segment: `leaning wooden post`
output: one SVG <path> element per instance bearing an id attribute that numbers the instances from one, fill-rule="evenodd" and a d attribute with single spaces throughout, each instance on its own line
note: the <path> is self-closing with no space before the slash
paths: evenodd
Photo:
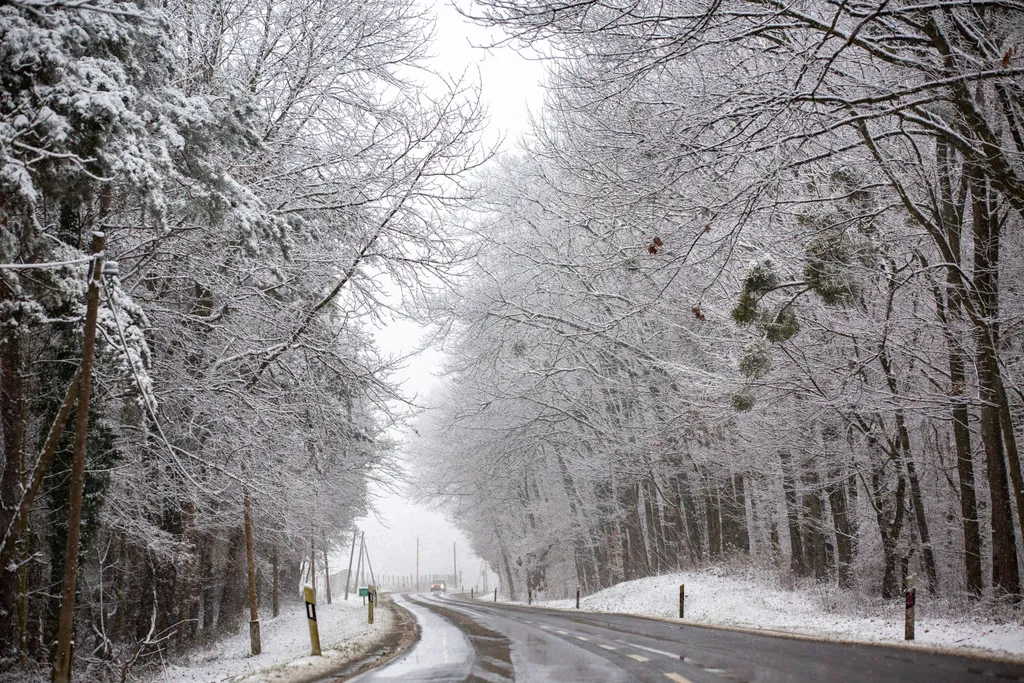
<path id="1" fill-rule="evenodd" d="M 76 417 L 76 428 L 70 484 L 68 522 L 65 552 L 61 605 L 58 623 L 58 634 L 53 673 L 53 683 L 67 683 L 70 679 L 74 617 L 85 469 L 85 455 L 93 363 L 94 356 L 105 237 L 102 232 L 94 232 L 92 242 L 93 259 L 90 264 L 86 315 Z"/>
<path id="2" fill-rule="evenodd" d="M 916 584 L 916 574 L 912 574 L 906 578 L 905 605 L 905 640 L 915 640 L 915 620 Z"/>
<path id="3" fill-rule="evenodd" d="M 684 618 L 685 589 L 684 584 L 680 584 L 679 589 L 679 617 L 680 619 Z"/>
<path id="4" fill-rule="evenodd" d="M 251 654 L 255 656 L 261 654 L 261 646 L 255 559 L 254 555 L 253 530 L 250 496 L 248 486 L 243 486 L 244 528 L 247 557 L 248 581 L 248 593 L 250 609 L 250 636 Z"/>
<path id="5" fill-rule="evenodd" d="M 304 595 L 311 645 L 311 655 L 318 656 L 322 655 L 317 623 L 315 604 L 315 594 L 313 588 L 307 584 L 304 588 Z"/>

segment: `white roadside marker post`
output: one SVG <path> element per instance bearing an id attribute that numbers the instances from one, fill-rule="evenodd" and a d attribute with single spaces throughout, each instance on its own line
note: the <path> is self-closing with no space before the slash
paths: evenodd
<path id="1" fill-rule="evenodd" d="M 322 655 L 317 623 L 315 604 L 315 595 L 313 589 L 309 584 L 304 587 L 304 596 L 308 623 L 311 643 L 311 655 L 318 656 Z"/>

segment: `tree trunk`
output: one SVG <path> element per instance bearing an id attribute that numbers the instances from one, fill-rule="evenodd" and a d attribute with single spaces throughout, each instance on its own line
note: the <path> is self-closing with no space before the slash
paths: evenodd
<path id="1" fill-rule="evenodd" d="M 829 484 L 828 496 L 836 540 L 836 566 L 838 582 L 841 587 L 850 589 L 853 585 L 853 576 L 852 572 L 854 537 L 855 533 L 854 522 L 851 516 L 851 507 L 847 498 L 846 483 L 846 478 L 835 472 L 836 481 Z"/>
<path id="2" fill-rule="evenodd" d="M 15 304 L 11 315 L 0 322 L 4 329 L 0 344 L 0 428 L 3 436 L 4 464 L 3 476 L 0 482 L 0 530 L 7 531 L 16 519 L 22 492 L 22 477 L 24 441 L 24 413 L 23 380 L 21 364 L 21 340 L 20 307 Z M 18 626 L 19 620 L 15 618 L 18 608 L 19 581 L 15 573 L 9 571 L 9 564 L 5 561 L 0 568 L 0 658 L 12 657 L 18 652 L 20 639 Z M 3 296 L 4 303 L 13 304 L 9 296 Z M 14 538 L 8 541 L 11 545 L 13 554 Z M 6 285 L 3 293 L 9 294 Z"/>
<path id="3" fill-rule="evenodd" d="M 797 503 L 796 480 L 792 467 L 792 461 L 790 453 L 784 449 L 779 451 L 779 455 L 783 480 L 783 486 L 786 505 L 789 535 L 791 546 L 790 569 L 797 576 L 808 576 L 810 572 L 805 554 L 800 526 L 799 511 Z"/>
<path id="4" fill-rule="evenodd" d="M 705 496 L 707 525 L 708 527 L 709 555 L 712 560 L 716 560 L 721 558 L 723 552 L 721 515 L 720 500 L 720 494 L 717 487 L 713 486 L 708 489 Z"/>
<path id="5" fill-rule="evenodd" d="M 956 452 L 960 504 L 964 541 L 964 559 L 965 585 L 969 595 L 979 597 L 983 590 L 983 581 L 981 555 L 981 538 L 976 496 L 973 456 L 966 391 L 965 358 L 952 336 L 947 335 L 947 344 L 950 348 L 949 367 L 954 404 L 951 410 L 953 433 Z"/>
<path id="6" fill-rule="evenodd" d="M 315 595 L 317 586 L 316 577 L 316 561 L 315 540 L 311 535 L 310 565 L 310 584 L 312 588 Z"/>
<path id="7" fill-rule="evenodd" d="M 509 594 L 509 599 L 514 602 L 517 598 L 514 583 L 513 575 L 507 549 L 499 536 L 499 542 L 501 550 L 502 563 L 503 563 Z"/>
<path id="8" fill-rule="evenodd" d="M 1017 553 L 1004 455 L 1004 433 L 1000 411 L 1000 389 L 998 360 L 998 272 L 999 234 L 998 219 L 991 211 L 989 191 L 983 178 L 968 166 L 965 171 L 971 174 L 971 185 L 974 240 L 974 287 L 983 320 L 976 326 L 978 353 L 976 365 L 979 379 L 979 394 L 981 401 L 981 434 L 986 457 L 986 467 L 990 493 L 990 505 L 992 536 L 992 585 L 1016 597 L 1020 592 Z M 1012 437 L 1012 424 L 1008 432 L 1015 449 L 1015 441 Z"/>
<path id="9" fill-rule="evenodd" d="M 805 513 L 803 526 L 804 538 L 803 544 L 805 559 L 809 565 L 808 569 L 812 572 L 817 580 L 825 580 L 828 575 L 828 562 L 824 532 L 824 511 L 818 475 L 815 470 L 808 468 L 803 474 L 804 493 L 803 498 L 803 509 Z"/>
<path id="10" fill-rule="evenodd" d="M 328 605 L 332 604 L 332 599 L 330 581 L 330 577 L 328 559 L 328 552 L 325 546 L 322 551 L 323 555 L 323 559 L 325 576 L 325 588 L 327 603 Z"/>
<path id="11" fill-rule="evenodd" d="M 929 583 L 929 592 L 936 593 L 938 583 L 936 566 L 931 545 L 926 513 L 911 449 L 910 439 L 904 411 L 901 407 L 897 407 L 894 412 L 897 433 L 893 448 L 903 463 L 906 470 L 910 486 L 912 503 L 921 545 L 924 564 Z M 896 398 L 900 397 L 900 389 L 887 348 L 882 344 L 879 349 L 878 357 L 885 376 L 890 393 Z M 895 287 L 894 283 L 890 278 L 890 287 Z"/>
<path id="12" fill-rule="evenodd" d="M 938 316 L 941 322 L 947 349 L 950 385 L 952 427 L 956 453 L 964 547 L 965 586 L 969 596 L 981 597 L 983 589 L 980 527 L 975 488 L 975 479 L 969 415 L 969 404 L 966 368 L 968 355 L 953 325 L 963 320 L 963 294 L 960 278 L 947 267 L 945 295 L 937 286 L 934 294 Z M 950 252 L 956 261 L 953 265 L 959 268 L 962 264 L 962 247 L 963 215 L 953 189 L 949 142 L 940 135 L 936 141 L 936 153 L 941 203 L 940 215 Z"/>
<path id="13" fill-rule="evenodd" d="M 280 614 L 279 591 L 279 584 L 278 549 L 276 541 L 272 550 L 272 616 L 276 617 Z"/>
<path id="14" fill-rule="evenodd" d="M 249 490 L 245 486 L 243 494 L 244 531 L 247 561 L 248 591 L 248 598 L 250 610 L 250 634 L 251 654 L 255 656 L 261 654 L 261 643 L 259 627 L 258 598 L 256 578 L 256 570 L 254 550 L 251 504 Z"/>
<path id="15" fill-rule="evenodd" d="M 721 507 L 723 548 L 726 553 L 740 553 L 749 554 L 750 548 L 749 533 L 747 527 L 744 481 L 743 475 L 738 473 L 726 478 Z"/>

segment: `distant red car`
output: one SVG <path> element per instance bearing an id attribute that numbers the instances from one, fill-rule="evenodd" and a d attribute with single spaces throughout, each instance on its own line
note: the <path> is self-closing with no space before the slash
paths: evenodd
<path id="1" fill-rule="evenodd" d="M 446 586 L 445 582 L 433 582 L 430 587 L 431 592 L 440 592 L 444 593 L 446 590 Z"/>

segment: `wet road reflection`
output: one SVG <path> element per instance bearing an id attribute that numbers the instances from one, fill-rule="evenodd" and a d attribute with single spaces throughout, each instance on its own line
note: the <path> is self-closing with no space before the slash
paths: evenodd
<path id="1" fill-rule="evenodd" d="M 405 653 L 387 666 L 352 679 L 362 682 L 379 681 L 427 681 L 432 682 L 463 681 L 469 676 L 474 658 L 473 647 L 462 631 L 445 619 L 401 596 L 392 596 L 396 603 L 410 612 L 418 623 L 421 630 L 420 640 Z"/>

